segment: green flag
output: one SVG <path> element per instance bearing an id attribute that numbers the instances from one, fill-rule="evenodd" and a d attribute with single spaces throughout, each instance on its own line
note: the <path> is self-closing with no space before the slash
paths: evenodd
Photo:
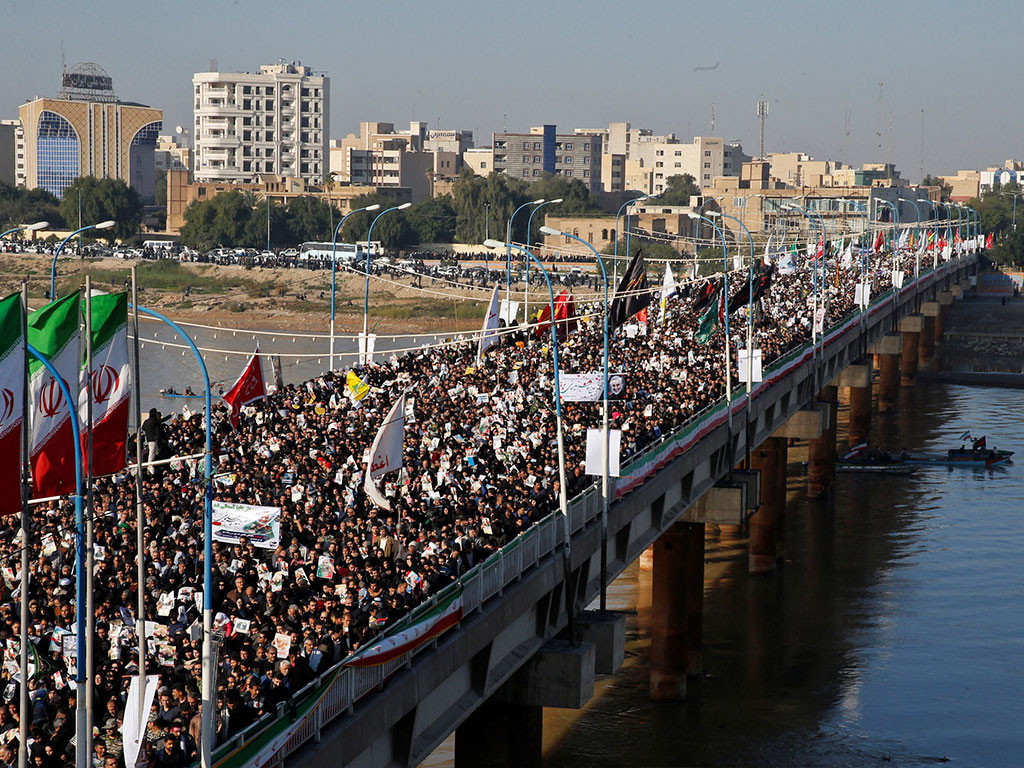
<path id="1" fill-rule="evenodd" d="M 708 343 L 718 324 L 718 318 L 719 302 L 714 302 L 699 318 L 698 326 L 695 337 L 696 341 L 703 346 Z"/>

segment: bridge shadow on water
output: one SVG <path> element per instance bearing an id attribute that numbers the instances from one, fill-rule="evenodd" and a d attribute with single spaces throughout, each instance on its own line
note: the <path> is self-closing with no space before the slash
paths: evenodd
<path id="1" fill-rule="evenodd" d="M 582 711 L 544 710 L 544 768 L 579 768 L 597 766 L 772 766 L 929 765 L 943 760 L 947 745 L 933 735 L 936 723 L 904 712 L 917 695 L 911 686 L 888 699 L 878 694 L 879 682 L 899 675 L 895 667 L 906 643 L 921 643 L 921 687 L 927 691 L 940 675 L 921 638 L 903 626 L 906 612 L 924 611 L 908 595 L 907 577 L 936 546 L 934 531 L 949 526 L 940 509 L 950 489 L 964 488 L 975 499 L 1006 476 L 1006 471 L 932 470 L 910 477 L 840 473 L 830 491 L 820 500 L 806 495 L 806 443 L 790 447 L 784 559 L 773 577 L 748 576 L 746 542 L 708 526 L 705 575 L 704 632 L 704 678 L 689 681 L 687 701 L 676 704 L 653 704 L 648 697 L 652 573 L 635 563 L 609 589 L 609 608 L 628 610 L 626 662 L 617 675 L 597 680 L 594 697 Z M 949 444 L 971 426 L 965 413 L 965 387 L 923 386 L 902 389 L 895 411 L 872 414 L 872 443 L 891 450 L 931 448 Z M 453 751 L 450 739 L 424 765 L 451 765 Z M 839 435 L 845 435 L 845 407 L 840 407 Z"/>

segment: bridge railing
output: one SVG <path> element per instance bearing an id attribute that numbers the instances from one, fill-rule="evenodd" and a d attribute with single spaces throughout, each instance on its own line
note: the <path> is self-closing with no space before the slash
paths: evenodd
<path id="1" fill-rule="evenodd" d="M 378 666 L 345 666 L 351 657 L 336 664 L 293 696 L 294 710 L 280 704 L 276 713 L 268 713 L 214 751 L 214 765 L 220 768 L 239 766 L 274 768 L 283 765 L 288 756 L 308 741 L 319 736 L 321 729 L 382 685 L 390 676 L 410 663 L 415 655 L 436 645 L 437 638 Z M 385 639 L 407 629 L 461 590 L 462 616 L 470 615 L 539 562 L 558 551 L 564 542 L 564 528 L 559 512 L 547 516 L 421 604 L 385 633 Z M 638 450 L 622 463 L 622 478 L 629 477 L 639 468 L 653 459 L 655 469 L 726 420 L 725 397 L 695 414 L 685 425 Z M 571 535 L 576 533 L 600 515 L 602 504 L 599 484 L 594 484 L 571 500 L 568 506 Z M 811 351 L 810 341 L 783 354 L 765 368 L 763 379 L 767 384 Z M 858 309 L 836 322 L 823 335 L 825 342 L 846 330 L 863 313 Z M 922 287 L 935 276 L 922 270 L 918 278 L 898 292 L 902 295 L 915 285 Z M 865 315 L 894 297 L 891 289 L 873 300 Z M 610 493 L 613 499 L 621 495 L 620 478 L 611 478 Z M 731 405 L 734 410 L 747 398 L 742 389 L 733 398 Z M 648 467 L 644 471 L 640 483 L 655 470 Z M 627 493 L 639 484 L 630 481 Z M 947 267 L 947 263 L 940 266 L 939 273 Z"/>

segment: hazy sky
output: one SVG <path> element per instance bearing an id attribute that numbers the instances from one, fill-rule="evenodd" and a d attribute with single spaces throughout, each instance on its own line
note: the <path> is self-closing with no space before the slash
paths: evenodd
<path id="1" fill-rule="evenodd" d="M 490 132 L 555 122 L 563 132 L 621 121 L 684 138 L 710 133 L 713 104 L 716 135 L 741 140 L 748 154 L 757 154 L 760 134 L 755 105 L 762 93 L 770 102 L 765 151 L 798 151 L 855 164 L 892 160 L 910 180 L 921 178 L 923 109 L 923 172 L 948 173 L 1024 157 L 1024 99 L 1020 98 L 1020 43 L 1024 6 L 1019 0 L 850 2 L 634 0 L 627 2 L 535 0 L 461 2 L 261 0 L 150 2 L 115 0 L 4 0 L 4 73 L 0 87 L 0 116 L 16 118 L 18 105 L 35 96 L 57 95 L 63 45 L 66 62 L 97 61 L 112 77 L 119 97 L 164 108 L 166 130 L 191 122 L 191 76 L 216 59 L 221 71 L 252 71 L 279 58 L 299 61 L 331 76 L 331 139 L 356 131 L 360 120 L 383 120 L 407 127 L 408 120 L 428 120 L 431 126 L 474 130 L 478 145 L 490 144 Z"/>

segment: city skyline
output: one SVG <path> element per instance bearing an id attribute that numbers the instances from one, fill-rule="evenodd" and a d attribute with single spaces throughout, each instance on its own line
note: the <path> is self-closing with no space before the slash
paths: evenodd
<path id="1" fill-rule="evenodd" d="M 563 132 L 623 121 L 686 141 L 700 134 L 740 141 L 749 154 L 758 154 L 760 125 L 755 106 L 762 96 L 769 101 L 765 153 L 798 151 L 855 165 L 892 161 L 907 179 L 920 180 L 921 173 L 954 174 L 961 168 L 983 169 L 1023 154 L 1018 126 L 1024 119 L 1024 107 L 994 94 L 1010 92 L 1009 67 L 998 66 L 1013 51 L 1014 6 L 1004 2 L 975 3 L 968 14 L 953 4 L 909 2 L 897 6 L 871 2 L 852 7 L 787 1 L 753 8 L 733 1 L 719 4 L 713 17 L 700 5 L 650 1 L 631 4 L 629 15 L 574 0 L 550 8 L 530 0 L 509 9 L 454 2 L 444 7 L 326 7 L 300 0 L 283 16 L 276 5 L 256 0 L 245 5 L 251 19 L 238 20 L 238 6 L 189 2 L 153 8 L 143 16 L 124 18 L 136 8 L 118 0 L 100 0 L 86 14 L 68 2 L 42 2 L 15 8 L 16 26 L 29 32 L 9 41 L 10 72 L 0 87 L 3 117 L 15 117 L 20 104 L 36 96 L 55 96 L 60 84 L 62 44 L 66 66 L 93 60 L 111 74 L 118 97 L 164 109 L 164 133 L 192 123 L 191 78 L 216 59 L 219 71 L 256 71 L 263 64 L 295 60 L 331 76 L 331 139 L 342 139 L 364 120 L 425 121 L 432 127 L 473 130 L 478 146 L 491 143 L 491 133 L 553 123 Z M 372 52 L 364 57 L 352 44 L 365 45 Z"/>

